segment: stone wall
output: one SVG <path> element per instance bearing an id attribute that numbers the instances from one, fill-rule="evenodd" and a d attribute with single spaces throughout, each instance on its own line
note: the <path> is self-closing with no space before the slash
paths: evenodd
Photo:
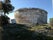
<path id="1" fill-rule="evenodd" d="M 47 22 L 47 12 L 41 9 L 35 9 L 37 8 L 33 9 L 32 8 L 30 9 L 26 9 L 28 8 L 24 9 L 20 9 L 16 11 L 15 12 L 15 18 L 17 23 L 21 24 L 32 25 L 36 25 L 37 23 L 40 24 L 46 24 Z"/>

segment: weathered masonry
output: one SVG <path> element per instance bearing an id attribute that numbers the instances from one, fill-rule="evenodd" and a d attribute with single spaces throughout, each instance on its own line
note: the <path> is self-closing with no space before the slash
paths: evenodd
<path id="1" fill-rule="evenodd" d="M 47 23 L 47 12 L 45 10 L 37 8 L 22 8 L 20 9 L 19 9 L 15 11 L 15 15 L 16 23 L 22 24 L 31 25 L 42 24 L 40 25 L 45 24 Z"/>

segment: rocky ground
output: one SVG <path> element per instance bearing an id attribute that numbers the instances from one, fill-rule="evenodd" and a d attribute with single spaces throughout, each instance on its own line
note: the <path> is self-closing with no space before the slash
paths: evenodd
<path id="1" fill-rule="evenodd" d="M 30 28 L 24 25 L 18 24 L 9 24 L 4 26 L 3 25 L 3 29 L 1 33 L 2 33 L 2 40 L 53 40 L 53 37 L 49 36 L 46 35 L 46 31 L 45 33 L 41 31 L 36 30 L 38 31 L 36 31 L 32 30 L 34 31 L 28 29 L 30 29 Z"/>

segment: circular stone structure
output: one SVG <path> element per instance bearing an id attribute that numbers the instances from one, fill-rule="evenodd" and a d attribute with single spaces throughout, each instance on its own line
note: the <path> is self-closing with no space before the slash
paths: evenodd
<path id="1" fill-rule="evenodd" d="M 17 10 L 16 9 L 14 16 L 15 14 L 16 23 L 21 24 L 30 25 L 28 26 L 33 26 L 38 24 L 42 24 L 40 25 L 48 23 L 47 22 L 47 11 L 44 10 L 39 8 L 22 8 Z"/>

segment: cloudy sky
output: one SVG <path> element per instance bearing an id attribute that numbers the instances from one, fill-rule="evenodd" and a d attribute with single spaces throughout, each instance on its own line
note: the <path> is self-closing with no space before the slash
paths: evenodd
<path id="1" fill-rule="evenodd" d="M 29 7 L 34 8 L 32 7 L 36 8 L 40 8 L 46 10 L 48 13 L 48 22 L 50 17 L 51 19 L 53 17 L 52 6 L 53 0 L 11 0 L 11 4 L 15 7 L 14 11 L 20 8 L 31 8 Z M 8 15 L 12 20 L 14 18 L 14 12 Z"/>

